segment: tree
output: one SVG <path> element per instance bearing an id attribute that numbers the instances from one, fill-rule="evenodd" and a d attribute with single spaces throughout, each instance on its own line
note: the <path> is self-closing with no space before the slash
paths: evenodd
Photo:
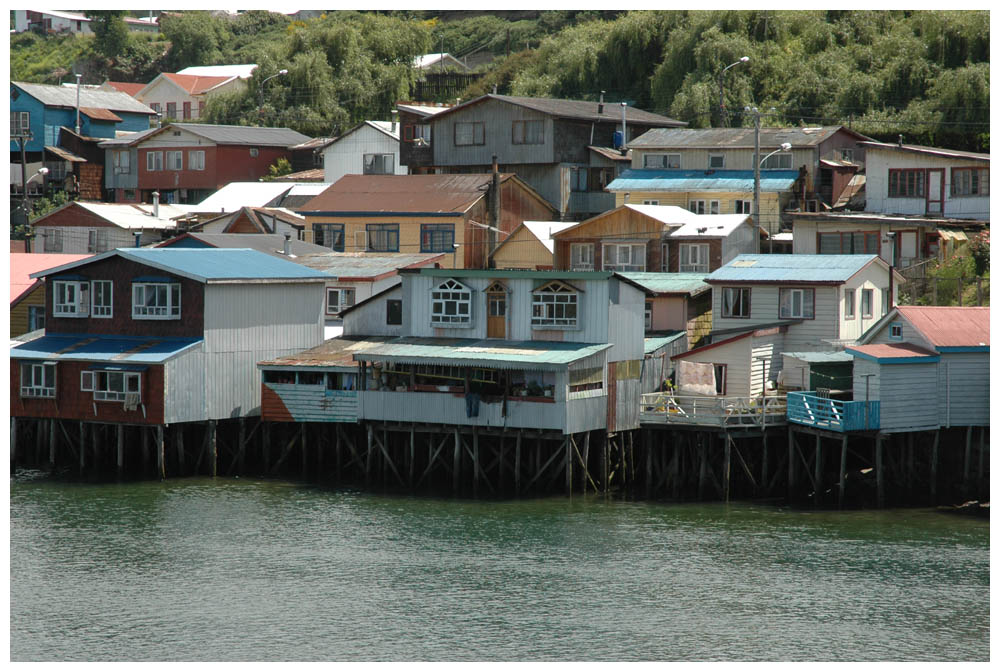
<path id="1" fill-rule="evenodd" d="M 86 16 L 91 19 L 91 28 L 95 35 L 94 47 L 96 52 L 108 59 L 115 60 L 125 52 L 130 42 L 129 32 L 123 18 L 126 12 L 119 10 L 107 10 L 103 11 L 86 11 Z"/>
<path id="2" fill-rule="evenodd" d="M 162 14 L 160 20 L 160 32 L 171 42 L 166 59 L 166 64 L 173 72 L 190 66 L 215 64 L 222 58 L 221 48 L 229 43 L 231 35 L 226 24 L 205 11 L 188 11 L 177 14 Z"/>
<path id="3" fill-rule="evenodd" d="M 287 158 L 279 157 L 276 162 L 268 167 L 268 175 L 262 178 L 262 181 L 272 181 L 282 176 L 292 173 L 292 167 Z"/>

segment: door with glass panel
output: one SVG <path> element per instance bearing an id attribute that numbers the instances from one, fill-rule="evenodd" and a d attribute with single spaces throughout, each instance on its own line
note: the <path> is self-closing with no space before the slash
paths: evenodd
<path id="1" fill-rule="evenodd" d="M 487 338 L 505 339 L 507 332 L 507 295 L 506 288 L 499 283 L 493 283 L 487 290 L 486 294 L 487 302 Z"/>

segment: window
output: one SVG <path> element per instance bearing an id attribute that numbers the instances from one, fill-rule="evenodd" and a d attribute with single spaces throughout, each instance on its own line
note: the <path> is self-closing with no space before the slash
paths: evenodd
<path id="1" fill-rule="evenodd" d="M 383 252 L 399 252 L 399 224 L 367 224 L 366 228 L 368 240 L 368 251 Z"/>
<path id="2" fill-rule="evenodd" d="M 167 102 L 166 105 L 166 116 L 171 119 L 177 119 L 176 102 Z"/>
<path id="3" fill-rule="evenodd" d="M 644 244 L 614 243 L 604 243 L 603 248 L 603 270 L 620 271 L 645 271 L 646 256 Z"/>
<path id="4" fill-rule="evenodd" d="M 330 248 L 334 251 L 340 252 L 344 252 L 344 224 L 330 223 L 315 223 L 313 226 L 314 244 Z"/>
<path id="5" fill-rule="evenodd" d="M 147 162 L 146 170 L 151 172 L 154 171 L 159 171 L 163 170 L 163 151 L 150 151 L 146 153 L 146 164 Z"/>
<path id="6" fill-rule="evenodd" d="M 484 126 L 483 122 L 459 122 L 454 124 L 454 142 L 455 146 L 481 145 L 485 144 L 484 135 Z"/>
<path id="7" fill-rule="evenodd" d="M 820 254 L 878 254 L 879 248 L 879 239 L 880 234 L 876 232 L 844 232 L 818 233 L 818 250 Z"/>
<path id="8" fill-rule="evenodd" d="M 679 246 L 679 272 L 709 272 L 709 244 L 689 244 L 681 243 Z"/>
<path id="9" fill-rule="evenodd" d="M 856 316 L 856 306 L 855 289 L 844 289 L 844 319 L 854 319 Z"/>
<path id="10" fill-rule="evenodd" d="M 183 119 L 187 120 L 191 119 L 191 101 L 184 101 L 182 104 L 183 115 Z"/>
<path id="11" fill-rule="evenodd" d="M 978 196 L 989 195 L 989 168 L 952 168 L 952 174 L 951 195 L 956 196 Z"/>
<path id="12" fill-rule="evenodd" d="M 113 316 L 113 283 L 109 280 L 96 280 L 91 283 L 92 291 L 91 289 L 92 300 L 91 311 L 93 316 L 104 318 Z"/>
<path id="13" fill-rule="evenodd" d="M 198 114 L 199 118 L 204 116 L 204 112 L 206 104 L 204 100 L 200 100 L 199 102 L 198 109 Z"/>
<path id="14" fill-rule="evenodd" d="M 363 159 L 363 173 L 367 175 L 390 175 L 394 173 L 394 155 L 390 153 L 386 154 L 364 154 Z"/>
<path id="15" fill-rule="evenodd" d="M 661 243 L 661 272 L 669 272 L 669 243 Z"/>
<path id="16" fill-rule="evenodd" d="M 349 307 L 353 306 L 355 302 L 355 290 L 350 288 L 327 288 L 327 298 L 326 313 L 335 315 Z"/>
<path id="17" fill-rule="evenodd" d="M 149 104 L 150 108 L 159 115 L 161 111 L 162 107 L 160 103 L 156 102 L 153 102 Z"/>
<path id="18" fill-rule="evenodd" d="M 873 289 L 863 289 L 861 298 L 862 306 L 861 310 L 862 314 L 862 318 L 871 318 L 873 314 Z"/>
<path id="19" fill-rule="evenodd" d="M 425 253 L 444 252 L 451 253 L 455 251 L 454 244 L 454 224 L 438 223 L 440 224 L 421 224 L 421 252 Z"/>
<path id="20" fill-rule="evenodd" d="M 736 214 L 752 214 L 752 201 L 739 199 L 733 201 L 733 212 Z"/>
<path id="21" fill-rule="evenodd" d="M 88 231 L 88 244 L 87 249 L 88 253 L 97 253 L 105 251 L 108 249 L 108 245 L 107 241 L 108 237 L 108 232 L 106 228 L 100 229 L 92 229 Z"/>
<path id="22" fill-rule="evenodd" d="M 708 154 L 708 169 L 723 169 L 725 166 L 725 154 Z"/>
<path id="23" fill-rule="evenodd" d="M 115 174 L 128 174 L 130 171 L 130 150 L 122 150 L 112 152 L 113 158 L 113 169 Z"/>
<path id="24" fill-rule="evenodd" d="M 570 183 L 571 191 L 576 192 L 584 192 L 588 190 L 588 169 L 585 167 L 572 167 L 570 170 Z"/>
<path id="25" fill-rule="evenodd" d="M 924 198 L 925 171 L 921 169 L 902 170 L 896 169 L 889 169 L 889 184 L 888 195 L 890 198 L 899 197 L 913 197 Z"/>
<path id="26" fill-rule="evenodd" d="M 257 158 L 259 155 L 259 148 L 255 147 L 251 147 L 250 149 L 249 147 L 249 156 L 252 158 Z"/>
<path id="27" fill-rule="evenodd" d="M 669 169 L 680 169 L 681 165 L 681 161 L 680 154 L 645 154 L 643 157 L 643 168 Z"/>
<path id="28" fill-rule="evenodd" d="M 512 144 L 517 145 L 531 145 L 544 143 L 544 128 L 542 120 L 516 120 L 512 122 Z"/>
<path id="29" fill-rule="evenodd" d="M 750 318 L 750 310 L 751 288 L 747 287 L 724 287 L 722 290 L 722 317 L 731 318 Z"/>
<path id="30" fill-rule="evenodd" d="M 452 326 L 471 325 L 471 290 L 455 280 L 449 279 L 439 285 L 432 293 L 431 324 Z"/>
<path id="31" fill-rule="evenodd" d="M 106 371 L 81 372 L 81 391 L 93 391 L 94 401 L 125 401 L 128 394 L 135 395 L 136 404 L 141 400 L 140 372 Z M 91 374 L 89 382 L 85 379 L 87 372 Z"/>
<path id="32" fill-rule="evenodd" d="M 386 302 L 386 325 L 402 325 L 402 300 L 398 299 L 388 299 Z"/>
<path id="33" fill-rule="evenodd" d="M 55 375 L 55 363 L 21 363 L 21 397 L 54 398 L 56 390 Z"/>
<path id="34" fill-rule="evenodd" d="M 205 150 L 199 150 L 197 151 L 189 151 L 188 156 L 188 170 L 205 170 Z"/>
<path id="35" fill-rule="evenodd" d="M 578 298 L 576 290 L 566 284 L 558 282 L 551 282 L 534 291 L 532 295 L 532 327 L 576 327 L 578 323 Z"/>
<path id="36" fill-rule="evenodd" d="M 44 239 L 43 248 L 45 252 L 62 252 L 63 248 L 62 235 L 62 230 L 57 228 L 42 229 L 41 235 Z"/>
<path id="37" fill-rule="evenodd" d="M 727 364 L 713 364 L 716 390 L 716 395 L 726 395 L 727 371 Z"/>
<path id="38" fill-rule="evenodd" d="M 882 302 L 881 309 L 881 315 L 883 316 L 887 314 L 890 301 L 889 296 L 889 291 L 887 287 L 881 291 Z"/>
<path id="39" fill-rule="evenodd" d="M 604 377 L 604 366 L 600 366 L 581 369 L 571 369 L 569 372 L 569 382 L 568 393 L 584 392 L 590 390 L 599 390 L 603 389 Z"/>
<path id="40" fill-rule="evenodd" d="M 571 270 L 594 270 L 594 243 L 571 243 L 570 249 L 571 255 Z"/>
<path id="41" fill-rule="evenodd" d="M 810 288 L 781 288 L 779 291 L 779 317 L 783 319 L 792 318 L 810 319 L 814 318 L 814 290 Z"/>
<path id="42" fill-rule="evenodd" d="M 179 319 L 181 314 L 180 284 L 176 283 L 156 282 L 158 283 L 133 283 L 132 288 L 133 297 L 132 308 L 132 319 Z"/>
<path id="43" fill-rule="evenodd" d="M 403 136 L 404 142 L 412 142 L 420 146 L 429 146 L 431 143 L 431 126 L 428 124 L 409 124 L 403 127 Z"/>
<path id="44" fill-rule="evenodd" d="M 587 171 L 588 175 L 589 191 L 603 191 L 607 185 L 615 179 L 615 169 L 607 167 L 590 167 Z"/>
<path id="45" fill-rule="evenodd" d="M 652 329 L 652 310 L 653 312 L 652 302 L 645 302 L 644 319 L 644 328 L 648 331 Z"/>
<path id="46" fill-rule="evenodd" d="M 902 340 L 902 323 L 894 322 L 890 326 L 889 338 L 895 340 Z"/>
<path id="47" fill-rule="evenodd" d="M 694 213 L 699 214 L 719 214 L 719 200 L 710 200 L 696 199 L 689 201 L 689 210 Z"/>
<path id="48" fill-rule="evenodd" d="M 659 205 L 659 200 L 657 199 L 643 199 L 642 204 L 645 205 Z"/>
<path id="49" fill-rule="evenodd" d="M 57 317 L 87 317 L 89 313 L 89 283 L 85 281 L 54 281 L 53 286 L 53 315 Z"/>
<path id="50" fill-rule="evenodd" d="M 761 170 L 790 170 L 792 167 L 792 155 L 789 153 L 778 153 L 770 156 L 765 159 L 761 166 Z"/>
<path id="51" fill-rule="evenodd" d="M 25 136 L 30 136 L 30 113 L 25 111 L 10 112 L 10 132 L 12 137 Z"/>
<path id="52" fill-rule="evenodd" d="M 29 332 L 44 328 L 45 324 L 45 306 L 29 306 L 28 311 L 28 328 Z"/>

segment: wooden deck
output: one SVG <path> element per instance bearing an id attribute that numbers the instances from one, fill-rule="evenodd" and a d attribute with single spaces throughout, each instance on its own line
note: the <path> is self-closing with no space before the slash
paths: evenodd
<path id="1" fill-rule="evenodd" d="M 709 396 L 680 396 L 667 393 L 650 393 L 642 395 L 640 422 L 646 425 L 660 425 L 732 428 L 762 428 L 787 424 L 786 411 L 786 399 L 784 395 L 761 397 Z"/>
<path id="2" fill-rule="evenodd" d="M 819 396 L 814 392 L 792 392 L 787 395 L 788 421 L 798 424 L 805 425 L 840 433 L 847 432 L 877 430 L 880 426 L 880 401 L 842 401 Z"/>

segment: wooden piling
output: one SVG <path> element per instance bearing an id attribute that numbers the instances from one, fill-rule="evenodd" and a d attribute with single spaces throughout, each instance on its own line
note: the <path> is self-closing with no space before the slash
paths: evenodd
<path id="1" fill-rule="evenodd" d="M 572 470 L 572 447 L 568 436 L 564 440 L 565 466 L 565 483 L 566 495 L 570 498 L 572 495 L 572 485 L 573 481 Z"/>
<path id="2" fill-rule="evenodd" d="M 788 430 L 788 481 L 787 485 L 788 495 L 788 501 L 790 502 L 794 500 L 796 482 L 795 481 L 796 476 L 795 461 L 795 441 L 793 429 L 789 425 Z"/>
<path id="3" fill-rule="evenodd" d="M 977 483 L 977 497 L 981 498 L 988 495 L 988 492 L 984 493 L 984 485 L 985 481 L 984 476 L 985 440 L 986 427 L 979 427 L 978 456 Z"/>
<path id="4" fill-rule="evenodd" d="M 181 476 L 185 475 L 184 466 L 185 461 L 184 440 L 184 425 L 175 425 L 175 450 L 177 454 L 177 460 L 178 474 Z"/>
<path id="5" fill-rule="evenodd" d="M 473 425 L 473 497 L 478 498 L 480 472 L 479 447 L 479 443 L 478 426 Z"/>
<path id="6" fill-rule="evenodd" d="M 814 473 L 814 505 L 817 506 L 820 504 L 822 496 L 822 452 L 821 437 L 818 432 L 815 437 L 815 450 Z"/>
<path id="7" fill-rule="evenodd" d="M 971 461 L 972 426 L 968 426 L 966 430 L 965 450 L 964 454 L 963 475 L 963 489 L 967 490 L 969 485 L 969 481 Z"/>
<path id="8" fill-rule="evenodd" d="M 270 470 L 270 461 L 271 429 L 271 423 L 267 421 L 264 425 L 264 429 L 262 445 L 262 452 L 263 468 L 262 473 L 267 474 Z"/>
<path id="9" fill-rule="evenodd" d="M 208 421 L 208 433 L 209 464 L 210 476 L 213 478 L 217 477 L 218 461 L 217 430 L 217 421 L 213 419 Z"/>
<path id="10" fill-rule="evenodd" d="M 413 426 L 411 425 L 409 432 L 409 458 L 408 479 L 409 487 L 412 489 L 414 485 L 415 451 L 415 431 Z"/>
<path id="11" fill-rule="evenodd" d="M 307 442 L 308 426 L 305 422 L 301 423 L 300 440 L 301 463 L 300 467 L 301 471 L 301 479 L 306 481 L 308 474 L 308 463 Z"/>
<path id="12" fill-rule="evenodd" d="M 767 497 L 770 493 L 768 474 L 768 442 L 767 440 L 768 434 L 765 428 L 762 432 L 762 445 L 761 478 L 761 485 L 763 489 L 763 495 Z"/>
<path id="13" fill-rule="evenodd" d="M 239 419 L 239 432 L 238 455 L 237 464 L 238 462 L 237 473 L 241 476 L 245 474 L 245 463 L 246 437 L 245 418 L 241 416 Z"/>
<path id="14" fill-rule="evenodd" d="M 367 435 L 367 451 L 365 463 L 365 481 L 366 487 L 370 486 L 371 474 L 371 469 L 373 446 L 373 428 L 370 422 L 366 423 Z"/>
<path id="15" fill-rule="evenodd" d="M 884 435 L 880 432 L 876 438 L 875 453 L 876 451 L 876 478 L 877 504 L 878 508 L 884 508 L 884 484 L 885 482 L 883 470 L 883 445 Z"/>
<path id="16" fill-rule="evenodd" d="M 459 495 L 460 479 L 460 461 L 461 457 L 460 452 L 460 440 L 458 428 L 453 429 L 454 437 L 453 470 L 453 495 Z"/>
<path id="17" fill-rule="evenodd" d="M 838 508 L 843 508 L 843 502 L 845 493 L 846 479 L 846 463 L 848 438 L 846 434 L 841 438 L 841 450 L 839 476 L 838 501 Z"/>
<path id="18" fill-rule="evenodd" d="M 164 426 L 161 424 L 156 426 L 156 441 L 157 467 L 160 480 L 165 480 L 166 475 L 165 452 Z"/>
<path id="19" fill-rule="evenodd" d="M 56 419 L 49 419 L 49 458 L 48 462 L 50 470 L 54 471 L 56 467 L 56 448 L 57 444 L 56 427 Z"/>
<path id="20" fill-rule="evenodd" d="M 699 467 L 698 488 L 698 499 L 703 501 L 705 487 L 707 483 L 707 448 L 703 436 L 699 432 L 698 439 Z"/>
<path id="21" fill-rule="evenodd" d="M 124 458 L 124 425 L 118 424 L 117 427 L 117 456 L 116 460 L 117 468 L 117 475 L 119 479 L 123 476 Z"/>
<path id="22" fill-rule="evenodd" d="M 519 496 L 521 489 L 521 447 L 523 430 L 519 429 L 517 434 L 515 448 L 515 466 L 514 470 L 515 488 L 515 494 Z"/>
<path id="23" fill-rule="evenodd" d="M 11 425 L 10 434 L 10 461 L 11 473 L 13 473 L 17 462 L 17 458 L 18 436 L 17 431 L 18 427 L 17 422 L 17 418 L 11 417 L 10 421 Z"/>
<path id="24" fill-rule="evenodd" d="M 80 420 L 79 425 L 79 472 L 81 476 L 84 474 L 85 468 L 86 438 L 86 426 L 84 422 Z"/>
<path id="25" fill-rule="evenodd" d="M 591 431 L 586 431 L 584 440 L 583 459 L 585 472 L 589 477 L 589 453 L 590 439 Z M 587 478 L 584 481 L 584 494 L 586 494 L 587 488 Z M 591 482 L 593 486 L 592 479 Z M 596 493 L 596 486 L 595 491 Z"/>
<path id="26" fill-rule="evenodd" d="M 727 431 L 724 435 L 724 466 L 723 483 L 724 501 L 728 503 L 730 500 L 731 474 L 731 441 Z"/>

